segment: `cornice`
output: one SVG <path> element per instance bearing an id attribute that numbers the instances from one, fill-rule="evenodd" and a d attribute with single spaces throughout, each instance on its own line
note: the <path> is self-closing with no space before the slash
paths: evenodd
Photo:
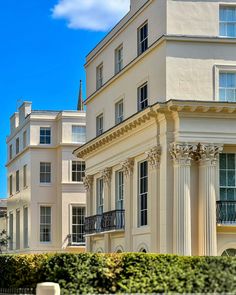
<path id="1" fill-rule="evenodd" d="M 87 156 L 91 153 L 100 149 L 106 144 L 113 142 L 117 140 L 121 137 L 131 132 L 140 126 L 148 121 L 152 118 L 157 118 L 161 114 L 172 117 L 177 114 L 180 115 L 181 113 L 196 114 L 202 114 L 206 115 L 213 114 L 218 117 L 222 117 L 222 114 L 231 115 L 235 115 L 236 111 L 236 103 L 230 102 L 202 101 L 194 101 L 170 100 L 166 102 L 160 102 L 155 104 L 140 112 L 136 113 L 118 125 L 111 128 L 98 137 L 94 138 L 74 151 L 73 154 L 79 158 L 83 158 Z"/>

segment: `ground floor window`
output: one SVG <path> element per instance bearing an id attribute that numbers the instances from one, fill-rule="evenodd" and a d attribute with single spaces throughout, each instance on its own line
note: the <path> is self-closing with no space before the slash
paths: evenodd
<path id="1" fill-rule="evenodd" d="M 47 206 L 41 206 L 40 209 L 40 242 L 51 242 L 51 207 Z"/>
<path id="2" fill-rule="evenodd" d="M 85 243 L 84 230 L 85 212 L 85 207 L 72 206 L 72 244 L 83 244 Z"/>
<path id="3" fill-rule="evenodd" d="M 9 245 L 9 250 L 13 250 L 13 224 L 14 226 L 13 221 L 13 213 L 10 213 L 9 216 L 9 238 L 10 236 Z"/>
<path id="4" fill-rule="evenodd" d="M 148 219 L 147 221 L 148 215 L 148 162 L 146 161 L 139 163 L 139 167 L 138 184 L 138 226 L 144 226 L 148 224 Z"/>
<path id="5" fill-rule="evenodd" d="M 230 249 L 225 250 L 222 254 L 222 256 L 228 256 L 233 257 L 231 256 L 236 256 L 236 249 L 232 248 Z"/>

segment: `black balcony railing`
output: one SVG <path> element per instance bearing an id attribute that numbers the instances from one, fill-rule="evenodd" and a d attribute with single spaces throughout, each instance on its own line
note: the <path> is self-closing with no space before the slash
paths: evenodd
<path id="1" fill-rule="evenodd" d="M 125 210 L 116 210 L 112 211 L 106 212 L 101 215 L 97 215 L 85 218 L 85 233 L 88 234 L 100 233 L 103 232 L 117 230 L 121 230 L 125 228 Z"/>
<path id="2" fill-rule="evenodd" d="M 220 224 L 236 224 L 236 201 L 217 201 L 217 223 Z"/>
<path id="3" fill-rule="evenodd" d="M 85 234 L 91 234 L 101 232 L 101 225 L 102 215 L 97 215 L 93 216 L 87 217 L 85 219 Z"/>

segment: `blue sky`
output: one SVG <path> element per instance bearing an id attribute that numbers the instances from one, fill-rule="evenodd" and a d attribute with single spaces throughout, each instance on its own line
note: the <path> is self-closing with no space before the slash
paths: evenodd
<path id="1" fill-rule="evenodd" d="M 6 137 L 9 133 L 9 117 L 15 112 L 20 100 L 32 100 L 34 109 L 51 109 L 59 110 L 76 108 L 79 79 L 85 80 L 84 64 L 86 54 L 93 48 L 112 26 L 127 12 L 130 0 L 11 0 L 3 0 L 1 4 L 0 17 L 0 95 L 1 103 L 0 116 L 1 120 L 0 129 L 0 197 L 6 197 L 6 172 L 5 168 L 6 156 L 6 147 L 5 143 Z"/>

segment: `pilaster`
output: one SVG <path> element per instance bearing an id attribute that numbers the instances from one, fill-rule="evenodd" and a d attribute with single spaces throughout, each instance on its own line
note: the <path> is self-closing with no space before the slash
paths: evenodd
<path id="1" fill-rule="evenodd" d="M 151 234 L 151 246 L 150 251 L 154 253 L 160 253 L 160 224 L 161 226 L 160 213 L 160 167 L 161 149 L 160 145 L 157 145 L 150 150 L 146 152 L 146 156 L 149 164 L 149 171 L 150 176 L 149 180 L 150 194 L 150 202 L 149 206 L 150 214 L 150 221 L 149 219 L 150 224 Z"/>
<path id="2" fill-rule="evenodd" d="M 133 216 L 134 212 L 133 211 L 133 175 L 134 159 L 130 158 L 121 163 L 125 178 L 124 177 L 125 184 L 124 182 L 125 188 L 124 200 L 125 206 L 125 251 L 128 252 L 132 252 L 133 250 L 132 240 L 133 240 L 132 236 L 133 222 Z"/>

